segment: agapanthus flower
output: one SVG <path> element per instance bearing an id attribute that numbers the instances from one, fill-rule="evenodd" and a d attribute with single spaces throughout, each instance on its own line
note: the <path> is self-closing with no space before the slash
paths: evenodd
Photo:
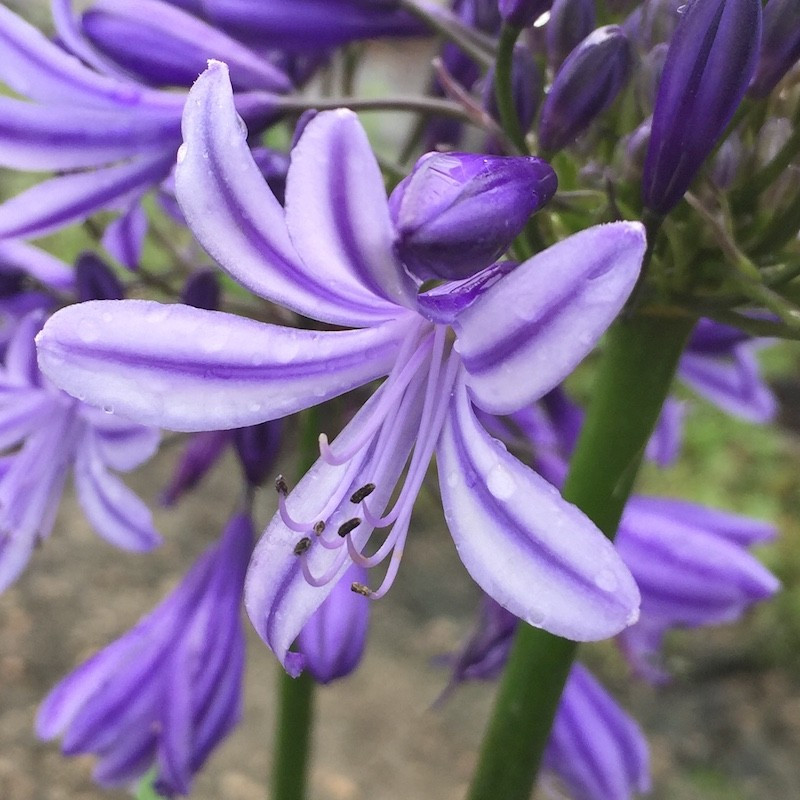
<path id="1" fill-rule="evenodd" d="M 38 735 L 45 739 L 61 737 L 64 755 L 94 754 L 98 759 L 93 778 L 104 787 L 127 787 L 155 768 L 155 787 L 163 796 L 184 795 L 190 792 L 192 778 L 240 718 L 245 641 L 240 614 L 243 581 L 253 539 L 252 522 L 246 514 L 237 514 L 230 520 L 219 542 L 207 550 L 195 563 L 175 589 L 135 627 L 75 669 L 50 691 L 39 710 L 36 727 Z"/>
<path id="2" fill-rule="evenodd" d="M 157 429 L 138 425 L 84 404 L 56 388 L 38 370 L 33 339 L 44 321 L 41 312 L 32 312 L 21 321 L 7 349 L 4 365 L 0 370 L 0 445 L 3 449 L 18 448 L 0 459 L 0 590 L 7 588 L 24 569 L 36 544 L 48 537 L 54 524 L 60 496 L 69 472 L 73 474 L 78 500 L 93 528 L 112 544 L 127 550 L 142 551 L 151 549 L 161 542 L 153 526 L 152 516 L 145 503 L 121 482 L 110 470 L 129 471 L 150 458 L 157 448 L 160 436 Z"/>
<path id="3" fill-rule="evenodd" d="M 337 331 L 286 328 L 186 306 L 137 301 L 90 303 L 63 309 L 51 319 L 39 339 L 41 367 L 67 391 L 141 421 L 181 430 L 239 427 L 290 414 L 388 375 L 333 443 L 320 436 L 321 457 L 292 491 L 279 482 L 280 508 L 256 548 L 247 579 L 246 606 L 257 631 L 293 675 L 302 667 L 302 655 L 288 651 L 301 629 L 353 562 L 370 568 L 389 558 L 385 580 L 375 591 L 357 583 L 354 590 L 376 599 L 383 596 L 397 573 L 415 499 L 435 452 L 445 517 L 465 567 L 484 590 L 527 622 L 575 639 L 604 638 L 637 618 L 638 589 L 610 543 L 579 510 L 483 430 L 473 408 L 499 414 L 513 412 L 546 393 L 582 360 L 623 305 L 638 276 L 646 243 L 639 223 L 599 225 L 569 238 L 511 270 L 495 266 L 425 293 L 395 255 L 393 227 L 380 170 L 355 115 L 345 110 L 322 113 L 309 122 L 292 154 L 284 210 L 271 194 L 249 152 L 224 65 L 215 62 L 194 86 L 184 119 L 185 138 L 177 172 L 178 196 L 189 225 L 208 252 L 245 286 L 316 321 L 350 328 Z M 370 541 L 376 528 L 388 530 L 376 550 Z M 404 470 L 395 501 L 386 508 Z"/>
<path id="4" fill-rule="evenodd" d="M 180 141 L 180 120 L 187 92 L 159 90 L 143 84 L 126 75 L 98 55 L 74 28 L 68 2 L 54 2 L 60 40 L 72 45 L 86 64 L 65 50 L 4 6 L 0 6 L 0 79 L 22 98 L 0 96 L 0 165 L 20 170 L 60 172 L 0 205 L 0 237 L 34 238 L 83 220 L 101 209 L 112 209 L 132 213 L 143 194 L 169 176 Z M 275 93 L 288 91 L 292 86 L 282 71 L 260 58 L 264 74 L 258 91 L 237 92 L 237 109 L 251 125 L 262 126 L 274 117 Z M 124 242 L 117 242 L 119 232 L 113 232 L 109 240 L 112 254 L 130 267 L 137 261 L 136 254 L 127 254 Z M 141 214 L 123 224 L 141 229 Z M 224 55 L 215 48 L 206 54 Z M 234 58 L 234 74 L 239 74 Z"/>

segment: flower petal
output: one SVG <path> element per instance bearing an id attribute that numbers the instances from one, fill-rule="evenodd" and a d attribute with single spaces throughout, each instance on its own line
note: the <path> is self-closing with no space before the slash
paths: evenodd
<path id="1" fill-rule="evenodd" d="M 126 202 L 158 182 L 169 173 L 173 160 L 173 154 L 165 155 L 163 151 L 156 156 L 141 158 L 123 164 L 87 172 L 59 176 L 38 184 L 0 205 L 0 238 L 27 237 L 39 237 L 73 223 L 80 222 L 96 212 L 116 202 Z"/>
<path id="2" fill-rule="evenodd" d="M 41 370 L 67 392 L 93 405 L 102 406 L 138 423 L 185 431 L 206 430 L 241 427 L 285 416 L 343 393 L 387 373 L 396 359 L 403 330 L 402 322 L 391 322 L 366 330 L 323 332 L 285 328 L 230 315 L 181 305 L 164 305 L 147 300 L 93 301 L 64 308 L 49 320 L 37 339 Z"/>
<path id="3" fill-rule="evenodd" d="M 270 190 L 252 156 L 247 140 L 247 134 L 235 109 L 227 68 L 219 62 L 213 62 L 193 86 L 183 119 L 184 144 L 179 154 L 176 176 L 177 195 L 188 224 L 203 247 L 232 277 L 254 292 L 315 319 L 348 326 L 370 325 L 398 314 L 395 307 L 361 290 L 349 295 L 327 272 L 319 277 L 310 273 L 300 260 L 289 238 L 282 208 Z"/>
<path id="4" fill-rule="evenodd" d="M 140 202 L 137 198 L 122 215 L 108 225 L 105 230 L 102 239 L 103 246 L 113 257 L 130 270 L 138 269 L 148 228 L 148 218 Z"/>
<path id="5" fill-rule="evenodd" d="M 630 574 L 610 542 L 579 509 L 564 500 L 556 489 L 508 453 L 505 447 L 482 430 L 472 409 L 464 382 L 460 382 L 439 442 L 437 458 L 443 508 L 460 557 L 476 583 L 502 606 L 535 627 L 541 627 L 557 635 L 580 641 L 608 638 L 634 622 L 638 616 L 639 592 Z"/>
<path id="6" fill-rule="evenodd" d="M 475 404 L 494 414 L 509 414 L 542 396 L 567 376 L 591 350 L 623 306 L 638 277 L 646 245 L 644 230 L 639 223 L 622 222 L 596 226 L 576 234 L 538 254 L 493 285 L 454 321 L 460 351 L 468 376 L 467 383 Z"/>
<path id="7" fill-rule="evenodd" d="M 39 248 L 21 241 L 3 240 L 0 243 L 0 262 L 5 268 L 20 269 L 32 277 L 50 287 L 58 290 L 73 291 L 75 282 L 75 274 L 73 269 L 70 265 Z"/>
<path id="8" fill-rule="evenodd" d="M 286 222 L 292 241 L 306 266 L 321 280 L 325 275 L 328 281 L 348 295 L 374 295 L 390 302 L 411 307 L 415 305 L 416 287 L 394 254 L 393 248 L 395 233 L 391 219 L 382 175 L 365 133 L 354 113 L 346 108 L 319 114 L 308 123 L 293 151 L 287 180 L 286 201 Z"/>

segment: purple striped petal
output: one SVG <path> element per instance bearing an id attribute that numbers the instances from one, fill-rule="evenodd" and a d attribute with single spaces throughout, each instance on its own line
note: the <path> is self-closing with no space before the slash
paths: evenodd
<path id="1" fill-rule="evenodd" d="M 108 472 L 91 437 L 85 437 L 79 448 L 74 468 L 75 483 L 80 504 L 94 529 L 107 540 L 116 546 L 129 551 L 148 551 L 161 544 L 161 538 L 153 526 L 152 515 L 146 504 L 119 479 Z"/>
<path id="2" fill-rule="evenodd" d="M 254 292 L 315 319 L 348 326 L 369 325 L 397 315 L 396 307 L 355 287 L 342 283 L 341 276 L 327 268 L 320 274 L 313 273 L 300 260 L 289 238 L 282 208 L 268 187 L 250 152 L 247 135 L 235 110 L 227 68 L 218 61 L 213 63 L 197 81 L 190 94 L 183 120 L 184 144 L 179 154 L 176 181 L 178 199 L 189 226 L 200 243 L 232 277 Z"/>
<path id="3" fill-rule="evenodd" d="M 5 239 L 0 242 L 0 263 L 3 267 L 21 270 L 42 283 L 54 289 L 69 291 L 74 290 L 75 274 L 71 266 L 41 249 L 25 242 Z"/>
<path id="4" fill-rule="evenodd" d="M 90 423 L 95 439 L 95 443 L 102 462 L 112 469 L 125 472 L 136 468 L 152 457 L 158 449 L 161 437 L 160 431 L 156 428 L 133 424 L 115 415 L 109 415 L 105 411 L 81 404 L 79 411 L 82 417 Z"/>
<path id="5" fill-rule="evenodd" d="M 50 319 L 37 339 L 40 369 L 65 391 L 93 405 L 104 407 L 138 423 L 186 431 L 241 427 L 285 416 L 346 392 L 388 372 L 396 358 L 404 328 L 401 322 L 392 322 L 369 329 L 335 332 L 301 330 L 266 324 L 235 316 L 181 305 L 164 305 L 150 301 L 126 300 L 85 303 L 64 308 Z"/>
<path id="6" fill-rule="evenodd" d="M 102 237 L 102 244 L 109 254 L 130 270 L 138 269 L 148 228 L 148 219 L 140 201 L 136 199 L 123 214 L 107 226 Z"/>
<path id="7" fill-rule="evenodd" d="M 19 387 L 32 388 L 41 386 L 41 377 L 38 369 L 35 342 L 35 337 L 41 328 L 44 321 L 44 314 L 39 311 L 34 311 L 21 320 L 8 346 L 5 356 L 5 362 L 0 371 L 0 385 L 7 387 Z"/>
<path id="8" fill-rule="evenodd" d="M 157 156 L 142 158 L 123 164 L 87 172 L 56 177 L 38 184 L 0 205 L 0 238 L 25 237 L 39 237 L 73 223 L 80 222 L 98 211 L 115 203 L 128 201 L 158 182 L 169 173 L 174 156 L 162 153 Z"/>
<path id="9" fill-rule="evenodd" d="M 483 409 L 495 414 L 509 414 L 539 398 L 563 380 L 591 350 L 624 305 L 638 277 L 646 245 L 643 228 L 639 223 L 622 222 L 596 226 L 576 234 L 538 254 L 492 286 L 453 322 L 457 335 L 457 346 L 467 372 L 467 384 L 474 401 Z"/>
<path id="10" fill-rule="evenodd" d="M 602 639 L 613 635 L 638 619 L 639 592 L 629 572 L 612 545 L 581 511 L 564 500 L 556 489 L 508 453 L 504 446 L 485 432 L 474 415 L 463 381 L 458 387 L 439 442 L 437 462 L 444 512 L 462 562 L 480 587 L 502 606 L 532 625 L 578 641 Z"/>
<path id="11" fill-rule="evenodd" d="M 319 114 L 309 122 L 293 151 L 287 179 L 286 200 L 286 221 L 291 239 L 306 266 L 317 276 L 327 275 L 334 287 L 341 286 L 346 294 L 357 295 L 365 290 L 392 303 L 414 307 L 417 289 L 395 255 L 393 248 L 395 233 L 391 219 L 382 175 L 365 133 L 354 113 L 346 109 Z"/>
<path id="12" fill-rule="evenodd" d="M 84 167 L 103 165 L 142 154 L 162 153 L 171 139 L 178 145 L 180 137 L 180 108 L 167 113 L 157 112 L 145 113 L 138 109 L 99 109 L 35 104 L 0 96 L 0 165 L 20 170 L 37 171 L 69 170 Z"/>

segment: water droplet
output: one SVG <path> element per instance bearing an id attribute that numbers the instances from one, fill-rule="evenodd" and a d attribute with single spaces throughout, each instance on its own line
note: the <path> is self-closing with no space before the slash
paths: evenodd
<path id="1" fill-rule="evenodd" d="M 502 464 L 498 462 L 489 472 L 487 476 L 487 486 L 491 494 L 499 500 L 508 500 L 515 492 L 517 487 L 515 478 L 507 468 Z"/>
<path id="2" fill-rule="evenodd" d="M 451 488 L 455 488 L 460 482 L 460 476 L 458 472 L 454 470 L 449 473 L 446 478 L 446 482 L 447 486 Z"/>
<path id="3" fill-rule="evenodd" d="M 607 592 L 613 592 L 618 588 L 619 582 L 615 573 L 609 569 L 604 569 L 595 576 L 594 581 L 595 585 L 600 589 Z"/>
<path id="4" fill-rule="evenodd" d="M 97 325 L 92 321 L 88 319 L 82 319 L 78 326 L 78 336 L 81 341 L 88 344 L 96 341 L 100 338 L 100 334 Z"/>
<path id="5" fill-rule="evenodd" d="M 218 330 L 210 334 L 206 334 L 201 341 L 201 346 L 203 351 L 210 354 L 217 353 L 223 350 L 230 337 L 228 332 L 224 330 Z"/>
<path id="6" fill-rule="evenodd" d="M 681 5 L 676 9 L 677 14 L 682 15 L 683 15 L 687 12 L 689 5 L 690 4 L 686 3 Z"/>
<path id="7" fill-rule="evenodd" d="M 104 405 L 102 408 L 103 412 L 107 414 L 113 414 L 114 410 L 112 406 Z"/>
<path id="8" fill-rule="evenodd" d="M 112 314 L 108 312 L 104 312 L 101 317 L 103 322 L 106 323 L 111 323 L 113 320 L 113 316 Z"/>
<path id="9" fill-rule="evenodd" d="M 177 164 L 182 164 L 186 157 L 188 149 L 186 143 L 182 143 L 177 152 Z"/>
<path id="10" fill-rule="evenodd" d="M 635 624 L 639 619 L 640 615 L 640 611 L 638 607 L 633 609 L 627 618 L 626 622 L 628 626 Z"/>

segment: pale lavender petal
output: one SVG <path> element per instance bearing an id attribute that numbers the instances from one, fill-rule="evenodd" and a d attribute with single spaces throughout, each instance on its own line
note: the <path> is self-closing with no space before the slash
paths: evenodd
<path id="1" fill-rule="evenodd" d="M 411 307 L 415 306 L 416 287 L 393 252 L 395 232 L 391 219 L 382 175 L 365 133 L 356 115 L 347 109 L 319 113 L 308 123 L 293 151 L 287 179 L 286 200 L 286 221 L 291 239 L 306 266 L 321 280 L 324 275 L 336 289 L 349 296 L 359 296 L 365 288 L 372 294 L 390 302 Z"/>
<path id="2" fill-rule="evenodd" d="M 41 383 L 41 377 L 38 369 L 35 342 L 35 337 L 41 328 L 45 318 L 43 313 L 39 311 L 33 311 L 21 320 L 7 348 L 0 381 L 4 388 L 13 387 L 39 387 Z"/>
<path id="3" fill-rule="evenodd" d="M 149 301 L 125 300 L 121 301 L 96 301 L 67 307 L 51 317 L 37 339 L 40 369 L 52 380 L 73 396 L 142 424 L 186 431 L 241 427 L 285 416 L 343 393 L 388 373 L 396 357 L 405 326 L 400 321 L 362 330 L 323 332 L 288 328 L 182 305 L 164 305 Z"/>
<path id="4" fill-rule="evenodd" d="M 7 267 L 19 269 L 49 287 L 60 290 L 69 291 L 74 290 L 75 276 L 74 271 L 71 266 L 47 252 L 25 242 L 5 239 L 0 241 L 0 263 Z"/>
<path id="5" fill-rule="evenodd" d="M 100 409 L 81 404 L 78 411 L 91 427 L 98 453 L 104 464 L 117 471 L 125 472 L 136 468 L 152 457 L 158 449 L 162 433 L 156 428 L 134 424 L 116 415 L 111 415 Z"/>
<path id="6" fill-rule="evenodd" d="M 178 144 L 180 139 L 180 108 L 170 112 L 144 112 L 139 109 L 110 110 L 34 104 L 0 96 L 0 165 L 20 170 L 35 171 L 67 170 L 103 165 L 142 154 L 162 153 L 170 140 Z"/>
<path id="7" fill-rule="evenodd" d="M 0 450 L 4 450 L 21 442 L 25 437 L 43 426 L 49 418 L 53 407 L 53 400 L 43 392 L 21 392 L 18 397 L 12 399 L 4 400 L 0 406 Z"/>
<path id="8" fill-rule="evenodd" d="M 774 418 L 777 408 L 777 402 L 773 393 L 760 376 L 759 366 L 754 354 L 743 345 L 733 349 L 730 358 L 702 356 L 687 352 L 682 356 L 679 366 L 679 378 L 700 395 L 726 412 L 754 423 L 765 423 Z"/>
<path id="9" fill-rule="evenodd" d="M 119 479 L 107 470 L 91 437 L 87 435 L 79 448 L 74 468 L 75 483 L 80 504 L 94 529 L 108 541 L 120 548 L 133 551 L 147 551 L 161 544 L 161 538 L 153 526 L 152 515 L 146 504 Z"/>
<path id="10" fill-rule="evenodd" d="M 458 387 L 439 442 L 437 460 L 443 508 L 460 557 L 476 583 L 501 605 L 531 625 L 577 641 L 602 639 L 613 635 L 638 619 L 639 593 L 631 575 L 610 542 L 579 509 L 565 501 L 556 489 L 508 453 L 505 447 L 482 429 L 472 410 L 463 380 Z"/>
<path id="11" fill-rule="evenodd" d="M 641 729 L 582 665 L 576 663 L 571 671 L 559 706 L 543 761 L 545 768 L 553 772 L 563 781 L 574 800 L 631 800 L 634 796 L 650 790 L 650 773 L 648 747 Z"/>
<path id="12" fill-rule="evenodd" d="M 137 159 L 128 163 L 91 171 L 55 177 L 38 184 L 0 205 L 0 238 L 27 237 L 39 237 L 70 224 L 82 221 L 96 212 L 115 203 L 130 200 L 155 184 L 168 174 L 173 162 L 173 156 L 162 153 L 157 156 Z"/>
<path id="13" fill-rule="evenodd" d="M 183 119 L 184 143 L 179 154 L 176 181 L 178 199 L 189 226 L 200 243 L 218 263 L 238 281 L 254 292 L 315 319 L 347 326 L 369 325 L 398 315 L 397 307 L 367 293 L 361 287 L 349 294 L 349 285 L 343 285 L 337 273 L 314 274 L 302 263 L 289 238 L 282 208 L 270 190 L 252 156 L 242 124 L 235 110 L 227 68 L 218 62 L 214 62 L 193 86 Z"/>
<path id="14" fill-rule="evenodd" d="M 0 5 L 0 52 L 4 53 L 0 61 L 0 79 L 18 94 L 43 103 L 107 108 L 120 106 L 147 109 L 181 109 L 186 95 L 147 89 L 136 83 L 125 81 L 96 72 L 46 38 L 41 32 L 4 6 Z"/>
<path id="15" fill-rule="evenodd" d="M 511 413 L 542 396 L 565 378 L 590 351 L 624 305 L 638 277 L 646 245 L 643 227 L 639 223 L 622 222 L 596 226 L 576 234 L 541 252 L 493 285 L 453 322 L 457 335 L 457 346 L 467 372 L 467 385 L 476 404 L 486 411 L 497 414 Z"/>
<path id="16" fill-rule="evenodd" d="M 138 269 L 148 228 L 148 219 L 139 199 L 136 199 L 123 214 L 107 226 L 102 237 L 102 243 L 105 249 L 118 261 L 130 270 Z"/>

